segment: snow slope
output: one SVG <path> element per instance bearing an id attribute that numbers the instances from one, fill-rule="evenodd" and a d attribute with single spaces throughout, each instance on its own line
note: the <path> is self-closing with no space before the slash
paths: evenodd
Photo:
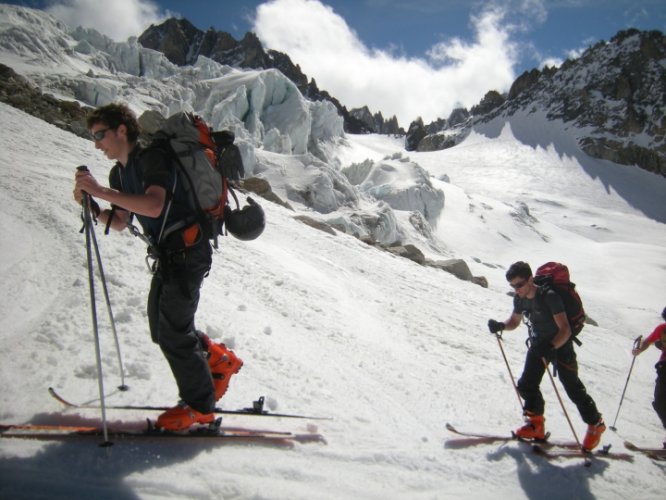
<path id="1" fill-rule="evenodd" d="M 608 422 L 612 424 L 631 361 L 630 350 L 634 337 L 651 332 L 664 305 L 666 230 L 586 172 L 576 159 L 524 144 L 506 130 L 494 138 L 478 134 L 449 151 L 409 155 L 433 175 L 433 182 L 446 192 L 446 205 L 436 228 L 449 253 L 467 260 L 475 274 L 489 277 L 488 290 L 370 247 L 347 235 L 320 232 L 296 221 L 293 212 L 264 201 L 269 225 L 260 239 L 247 243 L 225 237 L 203 291 L 197 326 L 231 346 L 246 363 L 221 402 L 228 409 L 243 407 L 263 394 L 272 410 L 332 416 L 332 421 L 313 422 L 227 417 L 225 423 L 304 431 L 316 427 L 328 444 L 303 444 L 287 450 L 270 447 L 171 442 L 144 444 L 123 441 L 103 450 L 91 442 L 46 442 L 0 439 L 0 497 L 5 498 L 264 498 L 268 499 L 413 498 L 663 498 L 663 468 L 640 455 L 631 464 L 600 459 L 585 469 L 578 460 L 547 461 L 514 444 L 447 449 L 445 423 L 492 432 L 506 432 L 520 423 L 520 410 L 495 339 L 486 332 L 487 318 L 505 319 L 512 307 L 503 271 L 514 260 L 562 259 L 569 263 L 590 314 L 599 326 L 586 326 L 579 355 L 582 377 Z M 0 422 L 101 422 L 98 410 L 66 411 L 45 392 L 52 385 L 73 401 L 95 401 L 97 384 L 84 246 L 79 213 L 71 194 L 74 167 L 84 163 L 102 180 L 111 165 L 87 142 L 4 105 L 0 105 L 0 256 L 0 332 L 3 348 L 0 369 Z M 177 401 L 176 387 L 158 348 L 149 341 L 144 306 L 149 280 L 141 242 L 126 233 L 106 237 L 97 229 L 130 391 L 118 393 L 119 369 L 103 302 L 98 303 L 107 403 L 171 404 Z M 608 431 L 603 441 L 621 452 L 623 439 L 656 445 L 666 437 L 650 405 L 657 352 L 652 348 L 636 361 L 615 433 Z M 349 136 L 336 153 L 344 165 L 367 158 L 379 159 L 400 145 L 386 138 Z M 664 193 L 664 179 L 635 172 L 630 178 L 644 205 L 661 211 L 664 204 L 652 194 L 655 185 Z M 557 439 L 571 439 L 571 433 L 546 378 L 547 427 Z M 520 374 L 525 330 L 506 333 L 504 344 L 514 375 Z M 146 413 L 108 411 L 110 422 L 144 419 Z M 567 407 L 580 437 L 585 429 L 570 402 Z M 536 189 L 538 177 L 560 179 L 548 189 Z M 567 182 L 555 173 L 567 171 Z"/>

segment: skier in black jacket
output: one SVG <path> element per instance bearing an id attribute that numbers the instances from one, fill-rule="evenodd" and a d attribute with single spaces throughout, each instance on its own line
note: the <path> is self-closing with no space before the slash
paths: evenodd
<path id="1" fill-rule="evenodd" d="M 142 149 L 138 142 L 139 126 L 135 116 L 126 105 L 110 104 L 96 109 L 88 117 L 87 124 L 97 149 L 116 162 L 109 175 L 109 188 L 101 186 L 89 171 L 76 171 L 74 198 L 80 205 L 83 191 L 90 195 L 92 211 L 98 220 L 119 231 L 129 227 L 132 214 L 136 215 L 155 259 L 147 309 L 152 340 L 159 345 L 169 364 L 178 386 L 180 403 L 158 417 L 156 425 L 167 430 L 184 430 L 194 424 L 213 422 L 215 401 L 225 393 L 231 376 L 241 368 L 243 362 L 222 344 L 216 344 L 203 333 L 195 330 L 194 319 L 200 296 L 200 288 L 211 267 L 211 246 L 193 217 L 180 183 L 174 184 L 177 173 L 166 153 L 156 148 Z M 92 197 L 110 202 L 111 209 L 102 210 Z M 172 205 L 166 210 L 168 202 Z"/>
<path id="2" fill-rule="evenodd" d="M 524 416 L 527 423 L 516 431 L 517 436 L 527 439 L 545 439 L 544 413 L 545 403 L 539 387 L 548 363 L 555 364 L 558 375 L 570 400 L 575 404 L 584 422 L 588 424 L 587 432 L 582 445 L 585 450 L 592 450 L 597 446 L 606 427 L 596 405 L 578 376 L 578 368 L 570 326 L 562 300 L 554 290 L 541 290 L 534 282 L 531 268 L 527 263 L 520 261 L 511 265 L 506 274 L 506 279 L 515 291 L 512 314 L 505 322 L 499 322 L 493 319 L 488 321 L 489 330 L 493 333 L 517 328 L 526 316 L 530 336 L 529 347 L 526 357 L 523 372 L 517 384 L 519 393 L 524 400 Z"/>

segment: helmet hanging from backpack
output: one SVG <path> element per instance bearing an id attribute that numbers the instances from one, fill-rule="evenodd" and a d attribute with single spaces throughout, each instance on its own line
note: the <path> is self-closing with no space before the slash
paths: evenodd
<path id="1" fill-rule="evenodd" d="M 249 204 L 240 209 L 232 209 L 228 205 L 225 207 L 224 224 L 227 231 L 239 240 L 248 241 L 256 239 L 263 231 L 265 227 L 265 215 L 263 209 L 251 197 L 246 197 Z"/>

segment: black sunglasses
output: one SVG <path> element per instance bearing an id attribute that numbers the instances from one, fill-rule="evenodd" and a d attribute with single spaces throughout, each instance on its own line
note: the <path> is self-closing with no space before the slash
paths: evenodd
<path id="1" fill-rule="evenodd" d="M 515 283 L 516 284 L 510 283 L 510 286 L 515 290 L 517 290 L 523 287 L 527 284 L 527 281 L 521 281 L 523 282 Z"/>
<path id="2" fill-rule="evenodd" d="M 110 126 L 109 128 L 101 129 L 91 134 L 92 137 L 94 141 L 100 141 L 104 138 L 107 131 L 111 130 Z"/>

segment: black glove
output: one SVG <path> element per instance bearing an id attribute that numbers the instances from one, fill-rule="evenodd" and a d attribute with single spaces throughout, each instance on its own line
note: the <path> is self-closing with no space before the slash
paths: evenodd
<path id="1" fill-rule="evenodd" d="M 505 323 L 496 321 L 497 320 L 491 319 L 488 322 L 488 327 L 490 332 L 494 334 L 504 330 L 505 328 Z"/>
<path id="2" fill-rule="evenodd" d="M 543 358 L 550 363 L 554 362 L 557 358 L 557 350 L 550 341 L 541 341 L 543 342 L 534 343 L 531 349 L 536 356 Z"/>

